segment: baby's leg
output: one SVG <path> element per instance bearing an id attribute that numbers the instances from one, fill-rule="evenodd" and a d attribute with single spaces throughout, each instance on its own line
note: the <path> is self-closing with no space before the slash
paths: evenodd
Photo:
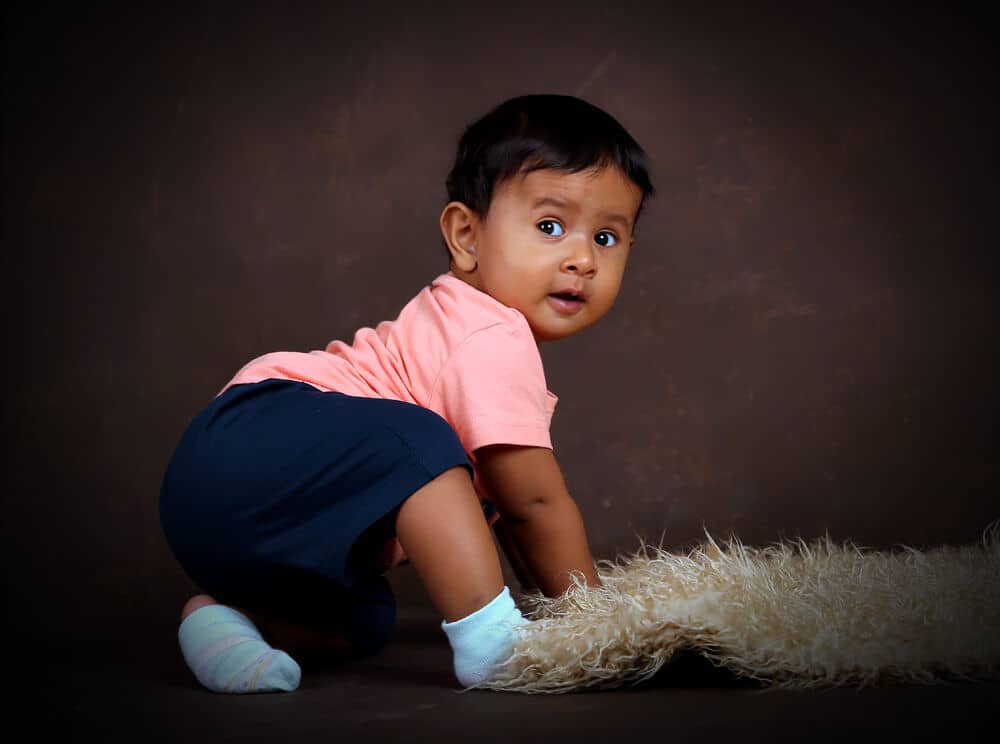
<path id="1" fill-rule="evenodd" d="M 254 622 L 241 611 L 217 603 L 209 595 L 196 595 L 182 609 L 182 620 L 178 635 L 185 662 L 203 685 L 212 691 L 236 693 L 282 691 L 297 689 L 301 676 L 301 668 L 287 653 L 273 648 L 264 640 Z"/>
<path id="2" fill-rule="evenodd" d="M 331 631 L 326 632 L 302 625 L 279 620 L 242 607 L 233 607 L 248 618 L 259 631 L 266 642 L 272 647 L 281 649 L 299 661 L 316 660 L 330 658 L 346 657 L 353 651 L 353 647 L 343 634 Z M 185 604 L 181 616 L 182 621 L 194 611 L 205 606 L 219 604 L 212 596 L 204 594 L 194 596 Z"/>
<path id="3" fill-rule="evenodd" d="M 298 674 L 298 662 L 304 667 L 325 665 L 377 653 L 390 638 L 395 618 L 395 602 L 390 585 L 384 577 L 376 575 L 359 579 L 347 592 L 338 592 L 338 599 L 326 605 L 320 599 L 311 620 L 320 622 L 319 626 L 301 622 L 301 608 L 294 619 L 282 618 L 241 606 L 224 606 L 207 594 L 197 595 L 188 601 L 181 613 L 182 629 L 180 639 L 185 659 L 200 681 L 211 689 L 229 692 L 259 692 L 295 688 L 287 679 Z M 295 572 L 269 577 L 315 601 L 332 590 L 325 581 Z M 260 668 L 256 684 L 238 682 L 245 666 L 251 672 Z M 200 615 L 185 625 L 187 618 L 199 610 Z M 276 685 L 268 679 L 278 674 Z M 272 606 L 280 608 L 282 603 L 272 601 Z M 236 682 L 228 682 L 235 675 Z"/>
<path id="4" fill-rule="evenodd" d="M 458 466 L 446 471 L 411 495 L 400 508 L 396 523 L 397 538 L 426 587 L 435 606 L 444 618 L 443 626 L 453 650 L 456 676 L 463 685 L 471 685 L 495 675 L 500 661 L 509 654 L 516 635 L 516 627 L 526 622 L 514 604 L 504 583 L 499 557 L 468 471 Z"/>
<path id="5" fill-rule="evenodd" d="M 504 583 L 500 560 L 467 469 L 457 467 L 446 471 L 411 495 L 401 506 L 396 521 L 397 538 L 426 587 L 435 606 L 447 622 L 459 619 L 484 606 L 502 590 Z"/>

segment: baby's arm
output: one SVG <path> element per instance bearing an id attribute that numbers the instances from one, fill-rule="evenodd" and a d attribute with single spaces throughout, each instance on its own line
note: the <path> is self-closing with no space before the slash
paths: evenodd
<path id="1" fill-rule="evenodd" d="M 494 524 L 494 532 L 521 586 L 522 592 L 532 592 L 537 590 L 538 586 L 526 565 L 507 525 L 507 520 L 500 518 Z"/>
<path id="2" fill-rule="evenodd" d="M 522 562 L 539 589 L 548 597 L 558 596 L 571 585 L 569 572 L 581 572 L 588 586 L 600 586 L 579 508 L 568 492 L 560 469 L 552 451 L 546 448 L 505 445 L 492 445 L 477 450 L 475 454 L 483 485 L 498 508 L 502 518 L 496 523 L 507 522 L 503 530 L 516 550 L 510 552 L 503 544 L 504 536 L 498 535 L 507 554 L 517 556 L 510 562 Z"/>

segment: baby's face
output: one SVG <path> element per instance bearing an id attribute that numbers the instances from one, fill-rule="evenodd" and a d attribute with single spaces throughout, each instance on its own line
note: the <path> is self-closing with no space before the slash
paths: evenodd
<path id="1" fill-rule="evenodd" d="M 633 221 L 641 200 L 641 190 L 614 167 L 608 168 L 571 173 L 547 169 L 508 179 L 497 188 L 486 221 L 478 224 L 475 237 L 478 264 L 469 281 L 496 299 L 524 313 L 538 342 L 565 338 L 594 324 L 610 310 L 618 294 L 633 238 Z M 577 300 L 556 296 L 574 290 L 581 294 Z"/>

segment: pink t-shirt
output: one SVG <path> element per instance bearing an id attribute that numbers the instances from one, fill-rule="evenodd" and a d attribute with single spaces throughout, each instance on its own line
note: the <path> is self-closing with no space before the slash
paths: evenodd
<path id="1" fill-rule="evenodd" d="M 331 341 L 324 350 L 268 353 L 247 363 L 222 390 L 236 384 L 276 378 L 303 381 L 319 389 L 366 397 L 385 398 L 414 403 L 437 412 L 453 427 L 475 467 L 474 450 L 490 444 L 508 444 L 551 448 L 550 423 L 558 398 L 547 389 L 540 353 L 525 316 L 449 273 L 440 275 L 406 304 L 395 321 L 383 321 L 374 328 L 364 327 L 356 332 L 351 346 L 339 340 Z M 396 540 L 391 542 L 383 559 L 392 566 L 406 559 Z M 481 499 L 488 499 L 476 471 L 474 485 Z"/>

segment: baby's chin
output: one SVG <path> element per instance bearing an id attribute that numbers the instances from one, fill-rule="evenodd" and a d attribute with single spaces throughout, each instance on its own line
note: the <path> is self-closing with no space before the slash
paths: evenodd
<path id="1" fill-rule="evenodd" d="M 537 343 L 549 343 L 570 337 L 578 334 L 595 324 L 592 322 L 580 325 L 575 325 L 564 328 L 554 328 L 550 326 L 535 324 L 528 322 Z"/>

